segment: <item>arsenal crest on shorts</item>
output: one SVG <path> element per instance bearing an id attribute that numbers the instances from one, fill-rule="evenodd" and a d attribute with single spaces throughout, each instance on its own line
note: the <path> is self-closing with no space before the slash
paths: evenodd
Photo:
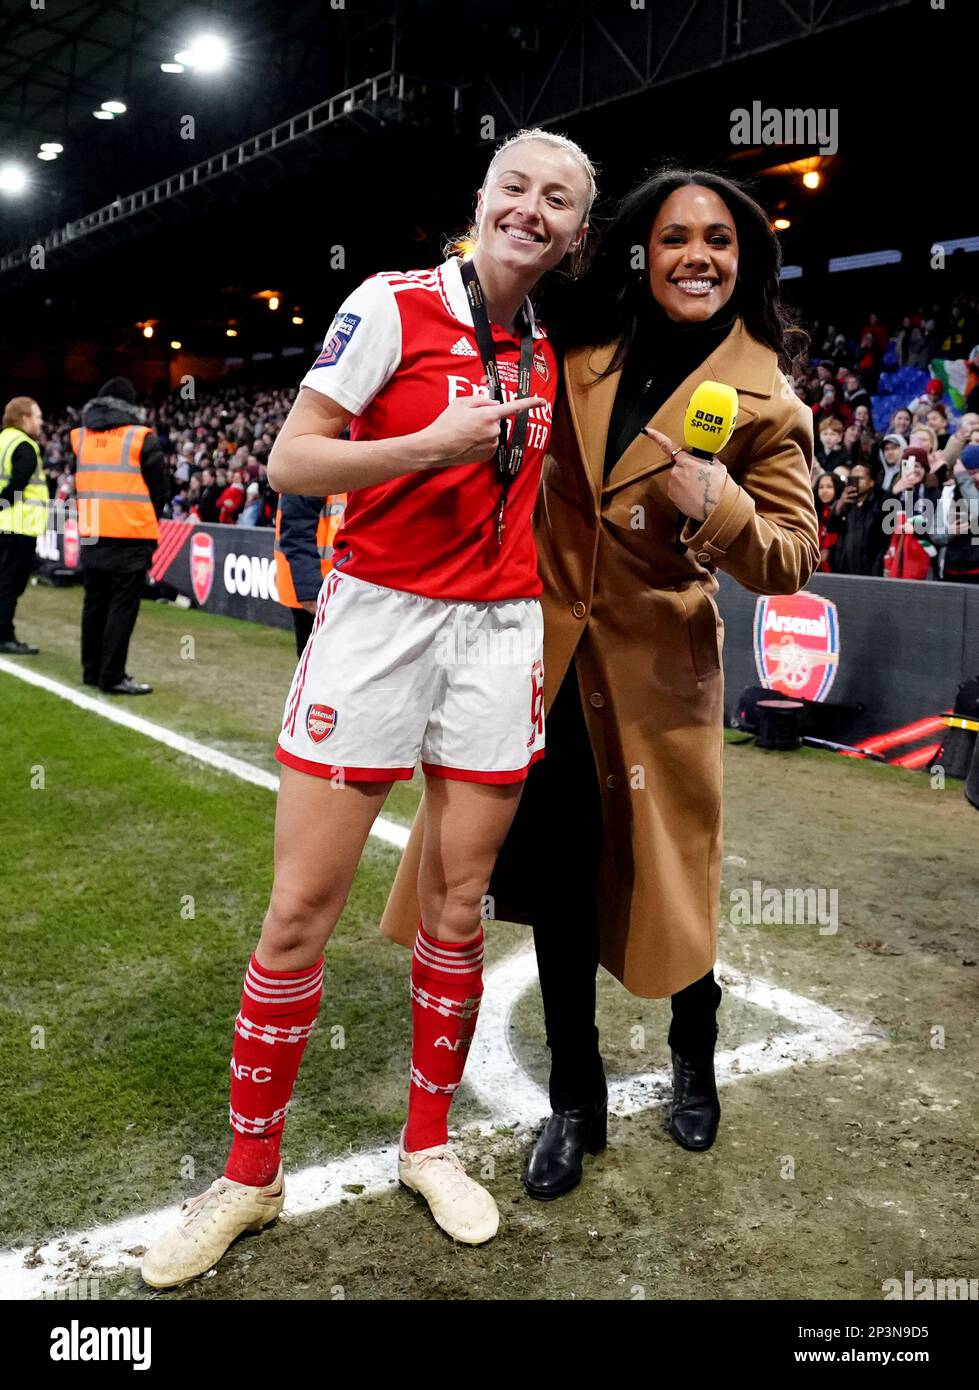
<path id="1" fill-rule="evenodd" d="M 190 570 L 193 593 L 199 605 L 204 606 L 210 594 L 214 577 L 215 557 L 213 536 L 205 532 L 198 532 L 191 537 L 190 560 Z"/>
<path id="2" fill-rule="evenodd" d="M 314 703 L 309 706 L 306 717 L 306 731 L 313 742 L 319 744 L 333 732 L 337 721 L 337 711 L 333 708 L 322 704 Z"/>

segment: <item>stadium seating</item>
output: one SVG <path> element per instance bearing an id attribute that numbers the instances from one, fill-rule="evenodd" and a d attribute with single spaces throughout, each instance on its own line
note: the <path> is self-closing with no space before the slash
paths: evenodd
<path id="1" fill-rule="evenodd" d="M 872 413 L 875 426 L 879 431 L 885 429 L 895 410 L 908 406 L 911 400 L 922 394 L 931 375 L 930 371 L 903 365 L 896 370 L 881 376 L 878 393 L 872 398 Z"/>

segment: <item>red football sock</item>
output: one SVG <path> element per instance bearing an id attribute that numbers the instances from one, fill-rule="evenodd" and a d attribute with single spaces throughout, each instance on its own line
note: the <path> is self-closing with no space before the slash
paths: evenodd
<path id="1" fill-rule="evenodd" d="M 482 990 L 483 930 L 467 943 L 451 943 L 431 938 L 419 923 L 412 960 L 411 983 L 413 1042 L 408 1116 L 404 1144 L 409 1153 L 447 1142 L 447 1118 L 453 1095 L 462 1078 L 468 1050 L 475 1030 Z"/>
<path id="2" fill-rule="evenodd" d="M 265 1186 L 273 1180 L 279 1166 L 281 1137 L 299 1065 L 314 1023 L 322 994 L 323 958 L 311 967 L 295 972 L 275 972 L 259 964 L 253 953 L 246 973 L 240 1011 L 236 1019 L 231 1069 L 230 1124 L 235 1132 L 224 1176 L 252 1186 Z"/>

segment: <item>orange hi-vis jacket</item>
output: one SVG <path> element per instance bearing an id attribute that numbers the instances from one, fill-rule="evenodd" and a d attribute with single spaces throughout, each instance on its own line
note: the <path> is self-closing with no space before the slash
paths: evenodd
<path id="1" fill-rule="evenodd" d="M 319 579 L 325 578 L 333 567 L 333 542 L 343 518 L 346 493 L 327 495 L 324 499 L 288 494 L 280 496 L 276 512 L 274 552 L 276 568 L 276 584 L 279 603 L 292 608 L 300 608 L 302 604 L 297 596 L 297 587 L 308 600 L 316 597 L 311 572 L 318 559 Z"/>
<path id="2" fill-rule="evenodd" d="M 78 503 L 78 526 L 80 536 L 97 539 L 105 537 L 152 541 L 159 540 L 159 528 L 151 497 L 140 467 L 140 457 L 144 439 L 152 432 L 147 426 L 122 425 L 104 430 L 93 430 L 82 427 L 72 429 L 70 437 L 77 462 L 75 483 Z"/>

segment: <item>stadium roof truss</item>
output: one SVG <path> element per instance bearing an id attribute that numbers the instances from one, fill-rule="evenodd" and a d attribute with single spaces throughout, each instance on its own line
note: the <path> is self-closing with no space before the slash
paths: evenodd
<path id="1" fill-rule="evenodd" d="M 362 27 L 390 34 L 391 66 L 194 165 L 66 223 L 42 237 L 25 235 L 22 244 L 0 258 L 0 279 L 5 290 L 24 280 L 40 245 L 59 264 L 208 204 L 232 185 L 246 186 L 260 160 L 270 176 L 298 169 L 319 155 L 317 136 L 333 135 L 339 144 L 394 122 L 476 131 L 487 115 L 493 116 L 497 137 L 524 126 L 549 124 L 668 83 L 855 21 L 908 6 L 913 0 L 688 0 L 683 4 L 644 0 L 616 7 L 590 0 L 541 0 L 531 9 L 524 0 L 497 0 L 492 26 L 440 60 L 440 80 L 406 76 L 395 61 L 405 41 L 420 24 L 441 25 L 457 10 L 457 0 L 418 0 L 409 8 L 367 0 Z M 22 135 L 42 130 L 52 111 L 93 100 L 110 73 L 127 89 L 134 65 L 160 64 L 160 17 L 148 17 L 146 0 L 83 0 L 55 17 L 38 10 L 36 33 L 28 31 L 22 16 L 0 22 L 0 48 L 13 33 L 18 47 L 0 62 L 0 127 L 17 123 Z M 312 0 L 294 0 L 283 13 L 282 25 L 305 25 L 308 42 L 284 92 L 298 94 L 315 74 L 325 31 L 315 29 L 330 8 Z M 263 0 L 234 0 L 255 21 Z M 286 30 L 276 36 L 281 77 Z M 215 0 L 215 11 L 232 6 L 232 0 Z M 265 21 L 274 27 L 278 14 L 266 12 Z M 19 124 L 10 114 L 19 100 Z M 40 60 L 30 65 L 32 43 Z"/>
<path id="2" fill-rule="evenodd" d="M 190 208 L 199 212 L 206 186 L 220 180 L 246 187 L 251 186 L 243 171 L 259 161 L 282 172 L 298 166 L 301 142 L 341 124 L 361 130 L 404 118 L 405 112 L 422 106 L 442 119 L 451 120 L 459 110 L 462 89 L 412 78 L 390 70 L 339 92 L 275 126 L 134 193 L 121 196 L 93 212 L 59 227 L 38 241 L 0 257 L 0 274 L 30 269 L 40 247 L 46 259 L 49 252 L 59 252 L 59 263 L 87 249 L 86 242 L 104 244 L 106 240 L 140 232 Z"/>
<path id="3" fill-rule="evenodd" d="M 537 25 L 536 11 L 524 6 L 521 27 L 509 30 L 521 48 L 521 61 L 485 68 L 476 81 L 486 92 L 478 109 L 495 115 L 507 130 L 565 120 L 580 112 L 809 37 L 844 24 L 908 6 L 914 0 L 684 0 L 637 0 L 617 6 L 580 0 L 549 6 Z"/>
<path id="4" fill-rule="evenodd" d="M 68 8 L 31 8 L 28 0 L 0 22 L 0 130 L 8 124 L 29 140 L 50 138 L 67 127 L 74 107 L 104 98 L 103 81 L 122 81 L 128 90 L 136 63 L 158 66 L 161 56 L 158 46 L 148 40 L 159 31 L 159 18 L 150 19 L 145 7 L 140 14 L 141 0 L 105 0 L 80 0 Z"/>

